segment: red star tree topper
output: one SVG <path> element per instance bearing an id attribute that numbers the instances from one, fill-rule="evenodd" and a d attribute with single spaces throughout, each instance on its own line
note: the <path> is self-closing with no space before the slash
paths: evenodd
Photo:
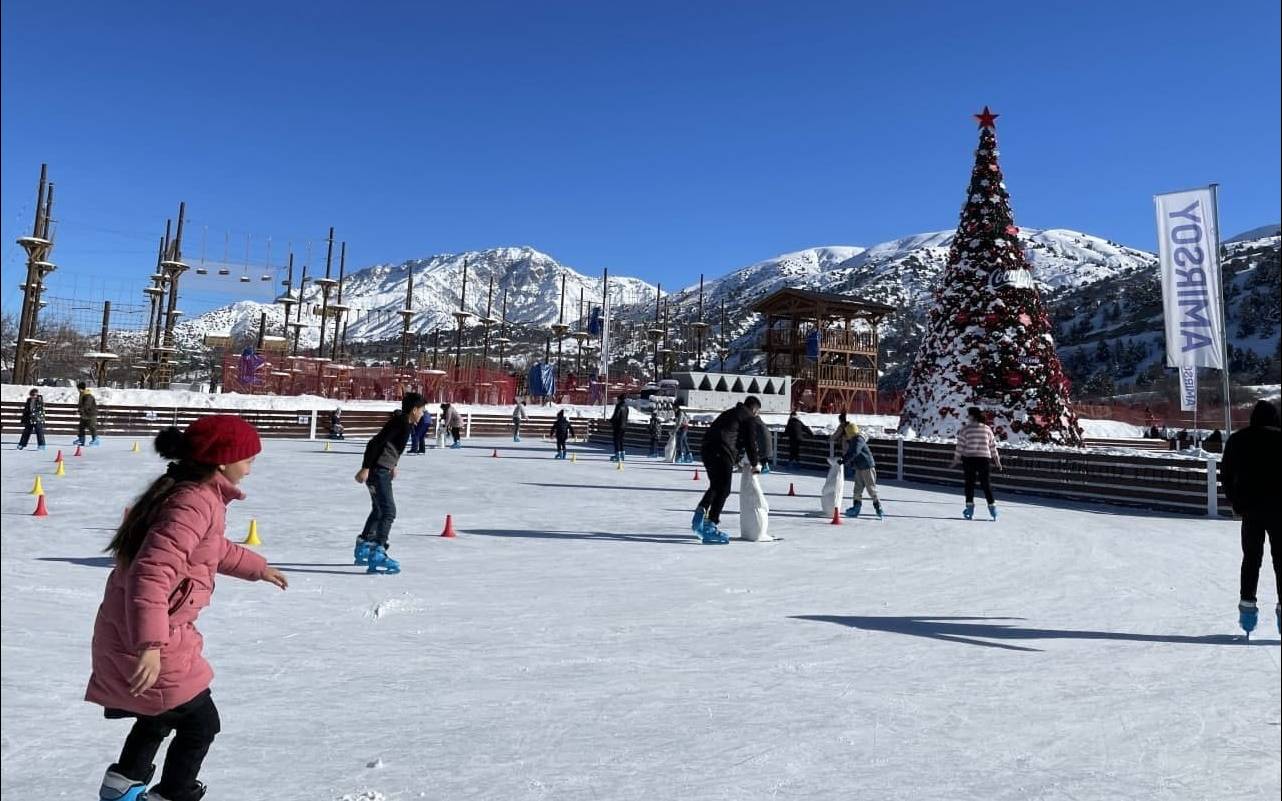
<path id="1" fill-rule="evenodd" d="M 980 122 L 979 142 L 966 201 L 918 355 L 911 370 L 900 422 L 901 429 L 923 436 L 954 436 L 969 406 L 982 407 L 1000 440 L 1081 445 L 1081 429 L 1068 401 L 1069 387 L 1053 342 L 1051 322 L 1044 309 L 1023 251 L 999 164 L 994 122 L 997 116 L 986 109 L 975 116 Z"/>

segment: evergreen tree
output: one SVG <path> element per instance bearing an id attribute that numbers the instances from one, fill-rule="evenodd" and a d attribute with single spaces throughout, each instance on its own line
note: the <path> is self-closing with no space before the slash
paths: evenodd
<path id="1" fill-rule="evenodd" d="M 979 115 L 979 142 L 966 201 L 922 342 L 911 372 L 901 415 L 901 428 L 930 436 L 950 436 L 956 432 L 969 405 L 983 408 L 1000 439 L 1081 444 L 1081 430 L 1068 402 L 1069 384 L 1055 349 L 1051 320 L 1044 309 L 1023 252 L 998 160 L 994 115 L 987 108 Z"/>

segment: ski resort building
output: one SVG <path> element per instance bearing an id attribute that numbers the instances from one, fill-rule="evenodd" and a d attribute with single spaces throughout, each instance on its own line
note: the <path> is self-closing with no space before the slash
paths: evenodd
<path id="1" fill-rule="evenodd" d="M 878 323 L 897 309 L 893 307 L 844 295 L 791 288 L 784 288 L 755 303 L 752 310 L 766 317 L 761 347 L 765 355 L 764 374 L 788 377 L 792 379 L 791 395 L 794 408 L 807 411 L 830 412 L 840 411 L 873 412 L 877 409 L 878 351 Z"/>

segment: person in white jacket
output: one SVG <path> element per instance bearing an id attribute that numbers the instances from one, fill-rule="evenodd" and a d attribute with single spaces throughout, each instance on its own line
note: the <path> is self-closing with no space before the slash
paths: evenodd
<path id="1" fill-rule="evenodd" d="M 513 442 L 521 442 L 520 436 L 522 423 L 528 418 L 528 414 L 526 410 L 524 401 L 520 401 L 515 406 L 512 413 L 513 428 L 514 432 L 513 437 Z"/>
<path id="2" fill-rule="evenodd" d="M 965 479 L 965 508 L 962 515 L 968 520 L 973 518 L 975 485 L 978 480 L 985 496 L 991 518 L 996 521 L 998 515 L 990 481 L 990 464 L 1001 471 L 1002 467 L 993 429 L 984 423 L 983 411 L 977 407 L 970 407 L 967 413 L 968 419 L 958 432 L 952 466 L 963 465 Z"/>

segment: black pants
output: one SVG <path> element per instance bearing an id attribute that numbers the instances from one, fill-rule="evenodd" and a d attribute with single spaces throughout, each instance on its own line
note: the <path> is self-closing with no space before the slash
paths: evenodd
<path id="1" fill-rule="evenodd" d="M 965 500 L 967 504 L 973 504 L 976 480 L 978 479 L 988 505 L 995 504 L 990 482 L 990 460 L 986 457 L 962 457 L 965 479 Z"/>
<path id="2" fill-rule="evenodd" d="M 410 449 L 411 453 L 426 453 L 426 431 L 419 433 L 417 430 L 411 433 L 411 438 Z"/>
<path id="3" fill-rule="evenodd" d="M 703 451 L 701 457 L 709 482 L 709 487 L 700 501 L 700 506 L 706 510 L 705 518 L 715 524 L 719 524 L 723 507 L 731 492 L 733 472 L 733 459 L 723 453 Z"/>
<path id="4" fill-rule="evenodd" d="M 800 444 L 799 440 L 790 438 L 789 443 L 789 462 L 795 464 L 799 462 L 800 452 Z"/>
<path id="5" fill-rule="evenodd" d="M 460 442 L 461 428 L 455 427 L 450 429 L 450 433 L 454 444 L 458 444 Z"/>
<path id="6" fill-rule="evenodd" d="M 558 453 L 561 454 L 566 453 L 566 445 L 567 439 L 566 437 L 558 436 L 556 439 L 556 448 Z"/>
<path id="7" fill-rule="evenodd" d="M 87 431 L 90 439 L 97 438 L 97 428 L 95 419 L 81 419 L 79 422 L 78 430 L 79 436 L 83 443 L 86 443 L 90 440 L 85 438 Z"/>
<path id="8" fill-rule="evenodd" d="M 1256 516 L 1244 516 L 1241 529 L 1241 544 L 1243 554 L 1240 575 L 1241 600 L 1254 601 L 1258 600 L 1256 594 L 1266 534 L 1269 542 L 1279 597 L 1282 597 L 1282 578 L 1279 578 L 1279 572 L 1282 568 L 1282 546 L 1279 542 L 1279 535 L 1282 531 L 1282 526 L 1279 520 Z"/>
<path id="9" fill-rule="evenodd" d="M 649 437 L 649 453 L 652 457 L 657 451 L 658 447 L 658 436 L 652 433 Z"/>
<path id="10" fill-rule="evenodd" d="M 176 733 L 166 755 L 160 783 L 150 789 L 156 793 L 174 801 L 188 801 L 199 797 L 196 780 L 209 747 L 220 730 L 220 718 L 208 688 L 195 698 L 170 710 L 154 716 L 134 716 L 136 721 L 126 740 L 118 761 L 111 769 L 135 781 L 148 782 L 154 769 L 153 761 L 161 744 L 172 732 Z M 125 716 L 109 713 L 109 717 Z"/>
<path id="11" fill-rule="evenodd" d="M 396 508 L 393 495 L 391 471 L 384 468 L 375 468 L 370 471 L 366 481 L 371 500 L 371 509 L 360 538 L 387 548 L 390 531 L 396 516 Z"/>
<path id="12" fill-rule="evenodd" d="M 41 424 L 28 424 L 24 426 L 19 443 L 19 448 L 25 448 L 30 440 L 30 436 L 34 430 L 36 436 L 38 445 L 43 448 L 46 444 L 44 426 Z"/>
<path id="13" fill-rule="evenodd" d="M 612 429 L 614 448 L 616 454 L 625 450 L 624 441 L 624 429 L 617 428 Z"/>

